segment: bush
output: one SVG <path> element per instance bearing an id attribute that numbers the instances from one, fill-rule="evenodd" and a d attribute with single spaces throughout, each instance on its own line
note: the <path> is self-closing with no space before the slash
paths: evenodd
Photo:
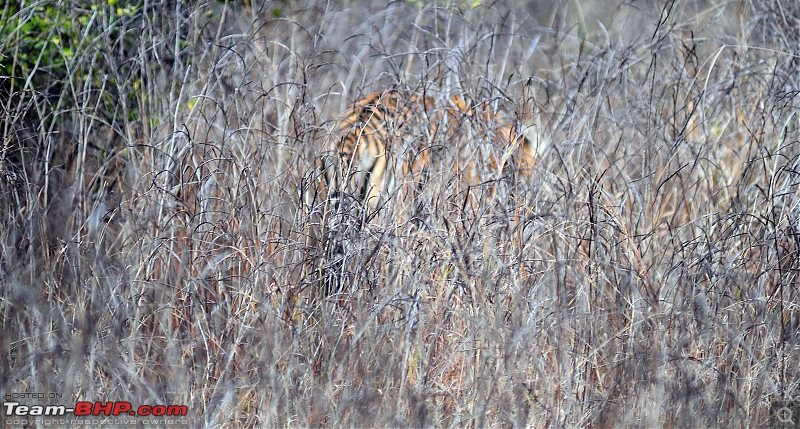
<path id="1" fill-rule="evenodd" d="M 2 392 L 59 392 L 67 404 L 77 400 L 188 405 L 187 426 L 621 426 L 710 427 L 777 423 L 775 411 L 797 397 L 798 327 L 796 287 L 800 252 L 797 225 L 799 150 L 797 44 L 790 8 L 745 1 L 725 6 L 690 0 L 647 5 L 588 1 L 545 6 L 507 2 L 154 2 L 9 4 L 2 15 L 3 95 L 1 174 L 0 318 L 8 334 L 0 342 Z M 508 149 L 482 133 L 494 124 L 473 124 L 439 133 L 417 123 L 398 145 L 425 145 L 439 156 L 427 171 L 398 177 L 383 205 L 333 213 L 319 166 L 342 113 L 363 95 L 389 88 L 442 100 L 462 95 L 524 123 L 526 106 L 536 106 L 537 135 L 553 144 L 529 174 L 499 174 L 471 154 L 497 160 Z M 473 180 L 466 181 L 451 168 L 456 159 L 477 159 Z"/>

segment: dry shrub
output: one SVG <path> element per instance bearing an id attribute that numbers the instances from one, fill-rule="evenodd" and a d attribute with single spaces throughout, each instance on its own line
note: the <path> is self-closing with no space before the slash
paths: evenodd
<path id="1" fill-rule="evenodd" d="M 731 6 L 679 0 L 659 7 L 586 1 L 542 10 L 512 2 L 473 5 L 458 3 L 245 2 L 161 5 L 163 14 L 141 9 L 120 21 L 109 15 L 87 30 L 86 54 L 55 96 L 4 85 L 3 142 L 0 163 L 3 215 L 0 316 L 8 334 L 0 342 L 3 364 L 0 390 L 65 392 L 65 399 L 189 405 L 190 425 L 233 426 L 703 426 L 765 425 L 775 421 L 774 409 L 797 394 L 798 156 L 797 37 L 790 10 L 744 1 Z M 397 87 L 444 97 L 466 94 L 516 118 L 533 91 L 540 136 L 552 143 L 531 172 L 502 174 L 478 161 L 469 181 L 451 167 L 464 155 L 483 153 L 479 159 L 502 157 L 485 123 L 423 139 L 443 146 L 439 163 L 379 206 L 354 209 L 334 232 L 318 161 L 341 113 L 362 94 Z M 96 63 L 111 44 L 130 57 L 127 62 Z M 140 45 L 102 41 L 139 28 Z M 88 71 L 101 66 L 114 80 L 109 92 Z M 336 255 L 329 251 L 332 239 L 342 245 Z"/>

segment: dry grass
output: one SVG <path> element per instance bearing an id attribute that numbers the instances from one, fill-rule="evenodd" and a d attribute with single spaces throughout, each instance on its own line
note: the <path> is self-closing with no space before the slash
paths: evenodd
<path id="1" fill-rule="evenodd" d="M 676 1 L 659 8 L 634 3 L 574 2 L 545 10 L 512 2 L 470 7 L 462 3 L 250 2 L 151 5 L 123 20 L 95 20 L 66 80 L 48 93 L 4 81 L 2 102 L 0 304 L 2 369 L 0 392 L 61 392 L 68 405 L 75 400 L 189 405 L 191 426 L 269 426 L 762 427 L 774 421 L 775 405 L 800 396 L 798 273 L 800 269 L 800 140 L 797 5 L 743 1 L 728 3 Z M 361 95 L 391 87 L 442 97 L 468 95 L 512 116 L 535 95 L 541 137 L 552 143 L 531 174 L 476 173 L 485 179 L 464 183 L 446 161 L 376 209 L 332 214 L 322 189 L 318 160 L 340 113 Z M 469 128 L 447 156 L 501 150 Z M 125 30 L 135 29 L 138 43 L 121 53 Z"/>

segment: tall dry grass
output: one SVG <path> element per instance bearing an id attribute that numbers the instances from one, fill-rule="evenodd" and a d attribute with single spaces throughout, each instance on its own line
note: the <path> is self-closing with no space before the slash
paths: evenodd
<path id="1" fill-rule="evenodd" d="M 782 2 L 668 1 L 661 5 L 570 1 L 544 8 L 512 1 L 487 4 L 313 2 L 145 3 L 122 19 L 103 8 L 81 32 L 86 35 L 65 79 L 47 91 L 4 80 L 2 105 L 0 314 L 3 326 L 0 392 L 59 392 L 73 400 L 189 405 L 191 426 L 293 426 L 756 427 L 778 424 L 773 410 L 798 396 L 798 161 L 800 136 L 797 7 Z M 498 178 L 488 169 L 477 174 L 487 180 L 464 184 L 450 168 L 434 166 L 410 199 L 400 193 L 375 210 L 366 208 L 331 229 L 319 163 L 339 114 L 363 94 L 391 87 L 443 97 L 465 95 L 513 115 L 533 99 L 538 113 L 538 134 L 551 143 L 532 173 Z M 473 128 L 458 151 L 498 150 Z M 82 9 L 51 3 L 80 23 Z M 332 257 L 331 239 L 342 248 Z M 338 287 L 323 291 L 332 277 Z"/>

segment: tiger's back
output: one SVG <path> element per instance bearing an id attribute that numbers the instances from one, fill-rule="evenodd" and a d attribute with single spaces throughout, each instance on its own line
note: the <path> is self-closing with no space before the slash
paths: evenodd
<path id="1" fill-rule="evenodd" d="M 330 197 L 346 195 L 374 207 L 380 201 L 390 198 L 402 184 L 416 185 L 425 180 L 428 171 L 437 160 L 455 159 L 451 166 L 465 183 L 472 184 L 484 177 L 487 171 L 502 174 L 511 169 L 524 173 L 529 172 L 541 151 L 537 144 L 524 136 L 525 127 L 505 115 L 493 111 L 486 102 L 473 104 L 459 96 L 437 102 L 433 97 L 394 91 L 372 93 L 357 101 L 346 113 L 334 131 L 324 163 L 326 188 Z M 466 144 L 483 142 L 488 144 Z"/>

